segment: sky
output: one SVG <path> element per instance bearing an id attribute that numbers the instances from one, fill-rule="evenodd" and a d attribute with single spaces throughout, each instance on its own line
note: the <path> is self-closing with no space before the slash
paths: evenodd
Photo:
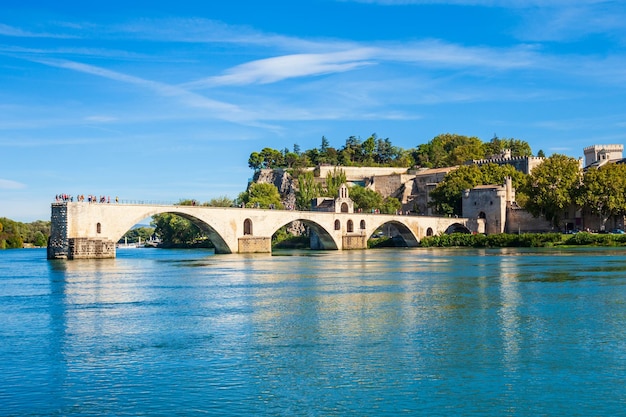
<path id="1" fill-rule="evenodd" d="M 454 133 L 489 140 L 495 136 L 527 141 L 534 152 L 582 157 L 584 146 L 626 143 L 626 4 L 620 0 L 388 0 L 144 1 L 120 2 L 3 0 L 0 16 L 0 216 L 23 222 L 50 219 L 50 204 L 58 193 L 119 197 L 121 201 L 168 203 L 192 198 L 202 202 L 224 196 L 236 199 L 254 173 L 246 164 L 251 153 L 266 147 L 292 150 L 295 143 L 303 150 L 319 147 L 323 135 L 334 148 L 341 148 L 349 136 L 389 138 L 393 145 L 409 150 L 443 133 Z"/>

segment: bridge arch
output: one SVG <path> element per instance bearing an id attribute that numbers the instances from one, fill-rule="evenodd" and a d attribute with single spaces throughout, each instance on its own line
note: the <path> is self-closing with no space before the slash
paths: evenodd
<path id="1" fill-rule="evenodd" d="M 196 216 L 189 214 L 180 206 L 173 206 L 160 208 L 155 210 L 154 208 L 140 212 L 140 214 L 133 213 L 133 217 L 128 217 L 122 220 L 118 219 L 117 229 L 111 234 L 113 242 L 119 241 L 124 235 L 129 230 L 136 224 L 142 220 L 157 214 L 174 214 L 186 219 L 199 228 L 205 236 L 209 238 L 215 247 L 215 253 L 226 254 L 233 252 L 221 234 L 217 229 L 206 221 Z"/>
<path id="2" fill-rule="evenodd" d="M 314 236 L 310 236 L 312 249 L 329 250 L 338 250 L 340 246 L 333 235 L 325 227 L 314 221 L 302 218 L 293 218 L 295 219 L 284 222 L 277 227 L 272 228 L 271 236 L 281 228 L 296 221 L 301 222 L 313 232 Z M 340 231 L 340 221 L 336 220 L 334 223 L 335 230 Z"/>
<path id="3" fill-rule="evenodd" d="M 405 223 L 394 220 L 389 221 L 385 221 L 377 224 L 377 226 L 371 229 L 371 233 L 381 228 L 389 227 L 393 227 L 395 232 L 396 233 L 392 236 L 397 238 L 401 238 L 403 245 L 409 247 L 417 247 L 419 244 L 419 240 L 417 236 Z"/>
<path id="4" fill-rule="evenodd" d="M 466 226 L 460 223 L 453 223 L 446 229 L 445 234 L 460 233 L 470 234 L 471 232 Z"/>

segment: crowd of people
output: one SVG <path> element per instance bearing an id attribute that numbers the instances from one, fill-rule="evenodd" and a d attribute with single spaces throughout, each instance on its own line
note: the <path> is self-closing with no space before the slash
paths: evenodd
<path id="1" fill-rule="evenodd" d="M 82 202 L 86 201 L 89 203 L 111 203 L 111 196 L 106 196 L 100 195 L 102 196 L 88 195 L 86 196 L 81 194 L 76 196 L 76 202 Z M 56 202 L 74 202 L 74 196 L 67 194 L 58 194 L 54 197 Z M 114 202 L 117 203 L 119 202 L 119 198 L 115 196 Z"/>

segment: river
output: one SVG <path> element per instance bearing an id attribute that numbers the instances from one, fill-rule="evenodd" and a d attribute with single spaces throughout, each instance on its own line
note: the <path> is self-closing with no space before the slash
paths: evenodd
<path id="1" fill-rule="evenodd" d="M 0 250 L 0 416 L 185 416 L 202 415 L 237 416 L 386 416 L 409 415 L 440 416 L 611 416 L 626 415 L 626 250 L 622 249 L 395 249 L 338 252 L 286 251 L 268 255 L 219 255 L 199 250 L 120 249 L 115 260 L 46 261 L 45 249 Z"/>

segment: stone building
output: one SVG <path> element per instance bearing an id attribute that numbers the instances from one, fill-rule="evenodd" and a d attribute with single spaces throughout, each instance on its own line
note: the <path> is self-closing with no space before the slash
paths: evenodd
<path id="1" fill-rule="evenodd" d="M 499 165 L 512 165 L 516 170 L 529 175 L 535 167 L 543 162 L 544 158 L 542 157 L 527 156 L 523 157 L 511 157 L 511 149 L 505 149 L 501 154 L 492 156 L 488 158 L 479 160 L 471 160 L 464 163 L 467 165 L 476 165 L 480 166 L 491 163 Z"/>
<path id="2" fill-rule="evenodd" d="M 337 198 L 333 199 L 319 197 L 312 200 L 311 205 L 311 210 L 315 211 L 341 213 L 354 213 L 354 203 L 351 198 L 350 200 L 348 186 L 344 183 L 339 189 Z"/>
<path id="3" fill-rule="evenodd" d="M 593 167 L 597 168 L 607 163 L 623 162 L 623 145 L 614 144 L 612 145 L 594 145 L 584 148 L 585 165 L 585 169 Z"/>
<path id="4" fill-rule="evenodd" d="M 502 185 L 482 185 L 464 191 L 462 198 L 462 216 L 471 219 L 476 219 L 478 225 L 477 232 L 486 234 L 509 233 L 547 232 L 552 230 L 552 225 L 544 219 L 535 217 L 515 203 L 515 189 L 512 185 L 512 181 L 509 176 Z"/>

